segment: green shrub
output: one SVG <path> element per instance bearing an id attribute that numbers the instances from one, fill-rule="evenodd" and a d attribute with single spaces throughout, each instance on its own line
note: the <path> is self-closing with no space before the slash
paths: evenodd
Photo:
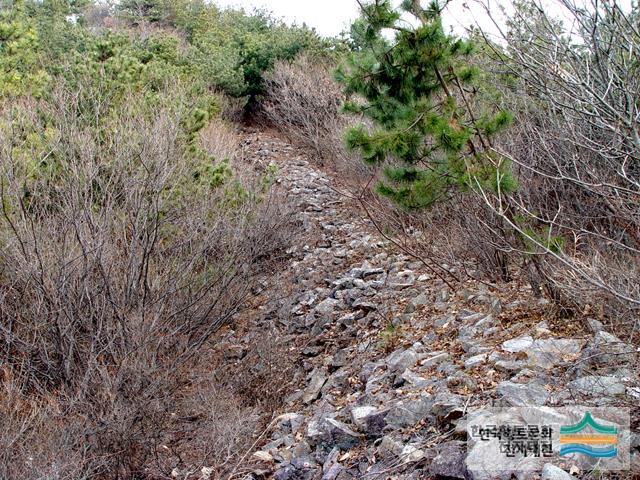
<path id="1" fill-rule="evenodd" d="M 49 81 L 49 77 L 41 66 L 40 43 L 38 32 L 32 20 L 25 13 L 23 3 L 15 3 L 13 6 L 0 10 L 0 97 L 9 96 L 18 96 L 30 94 L 36 96 L 41 95 Z"/>

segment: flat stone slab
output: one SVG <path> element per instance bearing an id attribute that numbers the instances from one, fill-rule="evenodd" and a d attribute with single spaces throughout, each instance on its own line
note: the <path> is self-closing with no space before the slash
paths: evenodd
<path id="1" fill-rule="evenodd" d="M 626 389 L 625 385 L 621 382 L 619 378 L 611 376 L 586 376 L 577 379 L 569 383 L 566 387 L 570 390 L 577 391 L 583 394 L 595 396 L 598 395 L 620 395 L 625 393 Z"/>

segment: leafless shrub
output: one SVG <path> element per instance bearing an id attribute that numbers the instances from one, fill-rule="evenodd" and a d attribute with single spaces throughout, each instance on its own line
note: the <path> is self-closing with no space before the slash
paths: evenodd
<path id="1" fill-rule="evenodd" d="M 325 61 L 314 61 L 305 56 L 297 58 L 296 63 L 279 62 L 267 81 L 267 93 L 262 103 L 265 112 L 276 128 L 291 136 L 301 144 L 309 146 L 320 157 L 330 156 L 338 146 L 331 142 L 331 136 L 337 132 L 335 128 L 341 121 L 339 114 L 342 98 L 340 87 L 330 77 L 331 66 Z"/>
<path id="2" fill-rule="evenodd" d="M 302 55 L 293 62 L 279 62 L 267 78 L 266 94 L 261 102 L 262 111 L 271 125 L 286 135 L 294 142 L 311 150 L 319 162 L 330 165 L 345 177 L 358 181 L 366 181 L 367 170 L 358 157 L 346 151 L 343 140 L 345 130 L 353 119 L 341 114 L 340 108 L 344 100 L 340 85 L 332 79 L 331 75 L 334 65 L 328 60 L 312 58 Z"/>
<path id="3" fill-rule="evenodd" d="M 202 388 L 194 388 L 189 372 L 197 368 L 215 332 L 246 304 L 253 278 L 273 267 L 289 236 L 288 216 L 277 200 L 262 196 L 241 194 L 242 186 L 212 188 L 193 179 L 194 164 L 178 146 L 181 112 L 165 108 L 149 116 L 140 111 L 134 98 L 124 103 L 131 106 L 118 120 L 117 129 L 97 131 L 83 123 L 77 114 L 77 95 L 59 91 L 54 101 L 28 105 L 3 105 L 0 109 L 0 199 L 0 330 L 3 340 L 0 356 L 4 369 L 0 399 L 3 450 L 1 470 L 3 478 L 137 478 L 159 474 L 170 476 L 170 467 L 183 463 L 181 451 L 166 439 L 187 435 L 194 405 L 199 405 L 195 415 L 203 413 Z M 226 425 L 218 423 L 220 441 L 229 442 L 234 430 L 252 415 L 249 409 L 221 394 L 210 400 L 227 406 Z M 45 114 L 56 117 L 57 131 L 42 144 L 33 140 L 46 132 L 36 120 Z M 220 461 L 220 452 L 205 450 L 192 453 L 207 465 Z M 204 424 L 212 428 L 222 413 L 212 412 Z M 27 128 L 36 129 L 30 136 L 23 135 Z"/>
<path id="4" fill-rule="evenodd" d="M 245 97 L 236 98 L 225 96 L 222 99 L 221 118 L 229 122 L 241 123 L 245 115 L 245 109 L 247 102 L 247 98 Z"/>
<path id="5" fill-rule="evenodd" d="M 637 167 L 640 156 L 639 78 L 637 74 L 638 52 L 637 5 L 626 11 L 618 2 L 576 4 L 568 0 L 555 2 L 559 16 L 553 16 L 547 6 L 535 1 L 518 4 L 506 29 L 499 32 L 506 49 L 489 42 L 500 67 L 520 83 L 503 89 L 507 94 L 507 102 L 517 115 L 516 129 L 504 137 L 496 151 L 512 162 L 518 175 L 520 188 L 509 204 L 483 192 L 485 203 L 525 239 L 529 247 L 523 254 L 536 256 L 540 278 L 547 280 L 564 300 L 581 309 L 602 309 L 635 331 L 634 323 L 640 303 L 638 276 L 640 245 L 640 179 Z"/>
<path id="6" fill-rule="evenodd" d="M 240 139 L 233 126 L 219 118 L 212 120 L 208 126 L 204 128 L 200 135 L 200 139 L 202 146 L 207 153 L 218 160 L 227 159 L 233 160 L 237 150 Z"/>

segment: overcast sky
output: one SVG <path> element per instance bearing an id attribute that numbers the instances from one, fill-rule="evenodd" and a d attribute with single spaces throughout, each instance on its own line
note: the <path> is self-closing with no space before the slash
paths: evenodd
<path id="1" fill-rule="evenodd" d="M 314 27 L 321 35 L 328 36 L 336 35 L 347 28 L 358 15 L 358 5 L 356 0 L 213 0 L 217 4 L 223 6 L 240 6 L 250 10 L 255 7 L 263 8 L 274 13 L 276 17 L 281 17 L 289 22 L 306 23 L 309 27 Z M 445 23 L 460 32 L 463 25 L 470 25 L 473 21 L 471 12 L 463 7 L 465 0 L 454 0 L 444 16 Z M 475 16 L 479 17 L 479 12 L 475 11 Z M 472 4 L 473 0 L 468 3 Z"/>

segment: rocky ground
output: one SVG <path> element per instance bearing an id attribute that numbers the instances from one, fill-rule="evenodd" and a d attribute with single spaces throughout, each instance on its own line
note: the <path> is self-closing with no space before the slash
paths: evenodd
<path id="1" fill-rule="evenodd" d="M 289 265 L 265 283 L 267 288 L 256 300 L 252 318 L 227 331 L 220 347 L 227 360 L 240 362 L 261 340 L 261 331 L 276 332 L 281 349 L 272 361 L 278 374 L 273 378 L 287 393 L 278 415 L 259 438 L 241 468 L 244 478 L 348 480 L 352 479 L 488 478 L 469 469 L 466 426 L 470 411 L 497 406 L 583 405 L 632 407 L 632 431 L 630 440 L 634 472 L 640 476 L 640 438 L 637 420 L 640 392 L 637 349 L 611 334 L 597 318 L 561 319 L 551 304 L 533 297 L 525 286 L 516 283 L 498 286 L 470 281 L 450 287 L 419 262 L 401 253 L 382 237 L 352 201 L 335 191 L 341 181 L 320 170 L 299 150 L 268 133 L 249 132 L 243 144 L 248 158 L 263 167 L 272 162 L 279 166 L 279 190 L 291 198 L 303 236 L 290 251 Z M 567 464 L 564 470 L 547 465 L 542 473 L 504 472 L 498 477 L 562 479 L 586 475 L 583 470 Z M 270 296 L 276 282 L 281 293 L 276 299 Z"/>

